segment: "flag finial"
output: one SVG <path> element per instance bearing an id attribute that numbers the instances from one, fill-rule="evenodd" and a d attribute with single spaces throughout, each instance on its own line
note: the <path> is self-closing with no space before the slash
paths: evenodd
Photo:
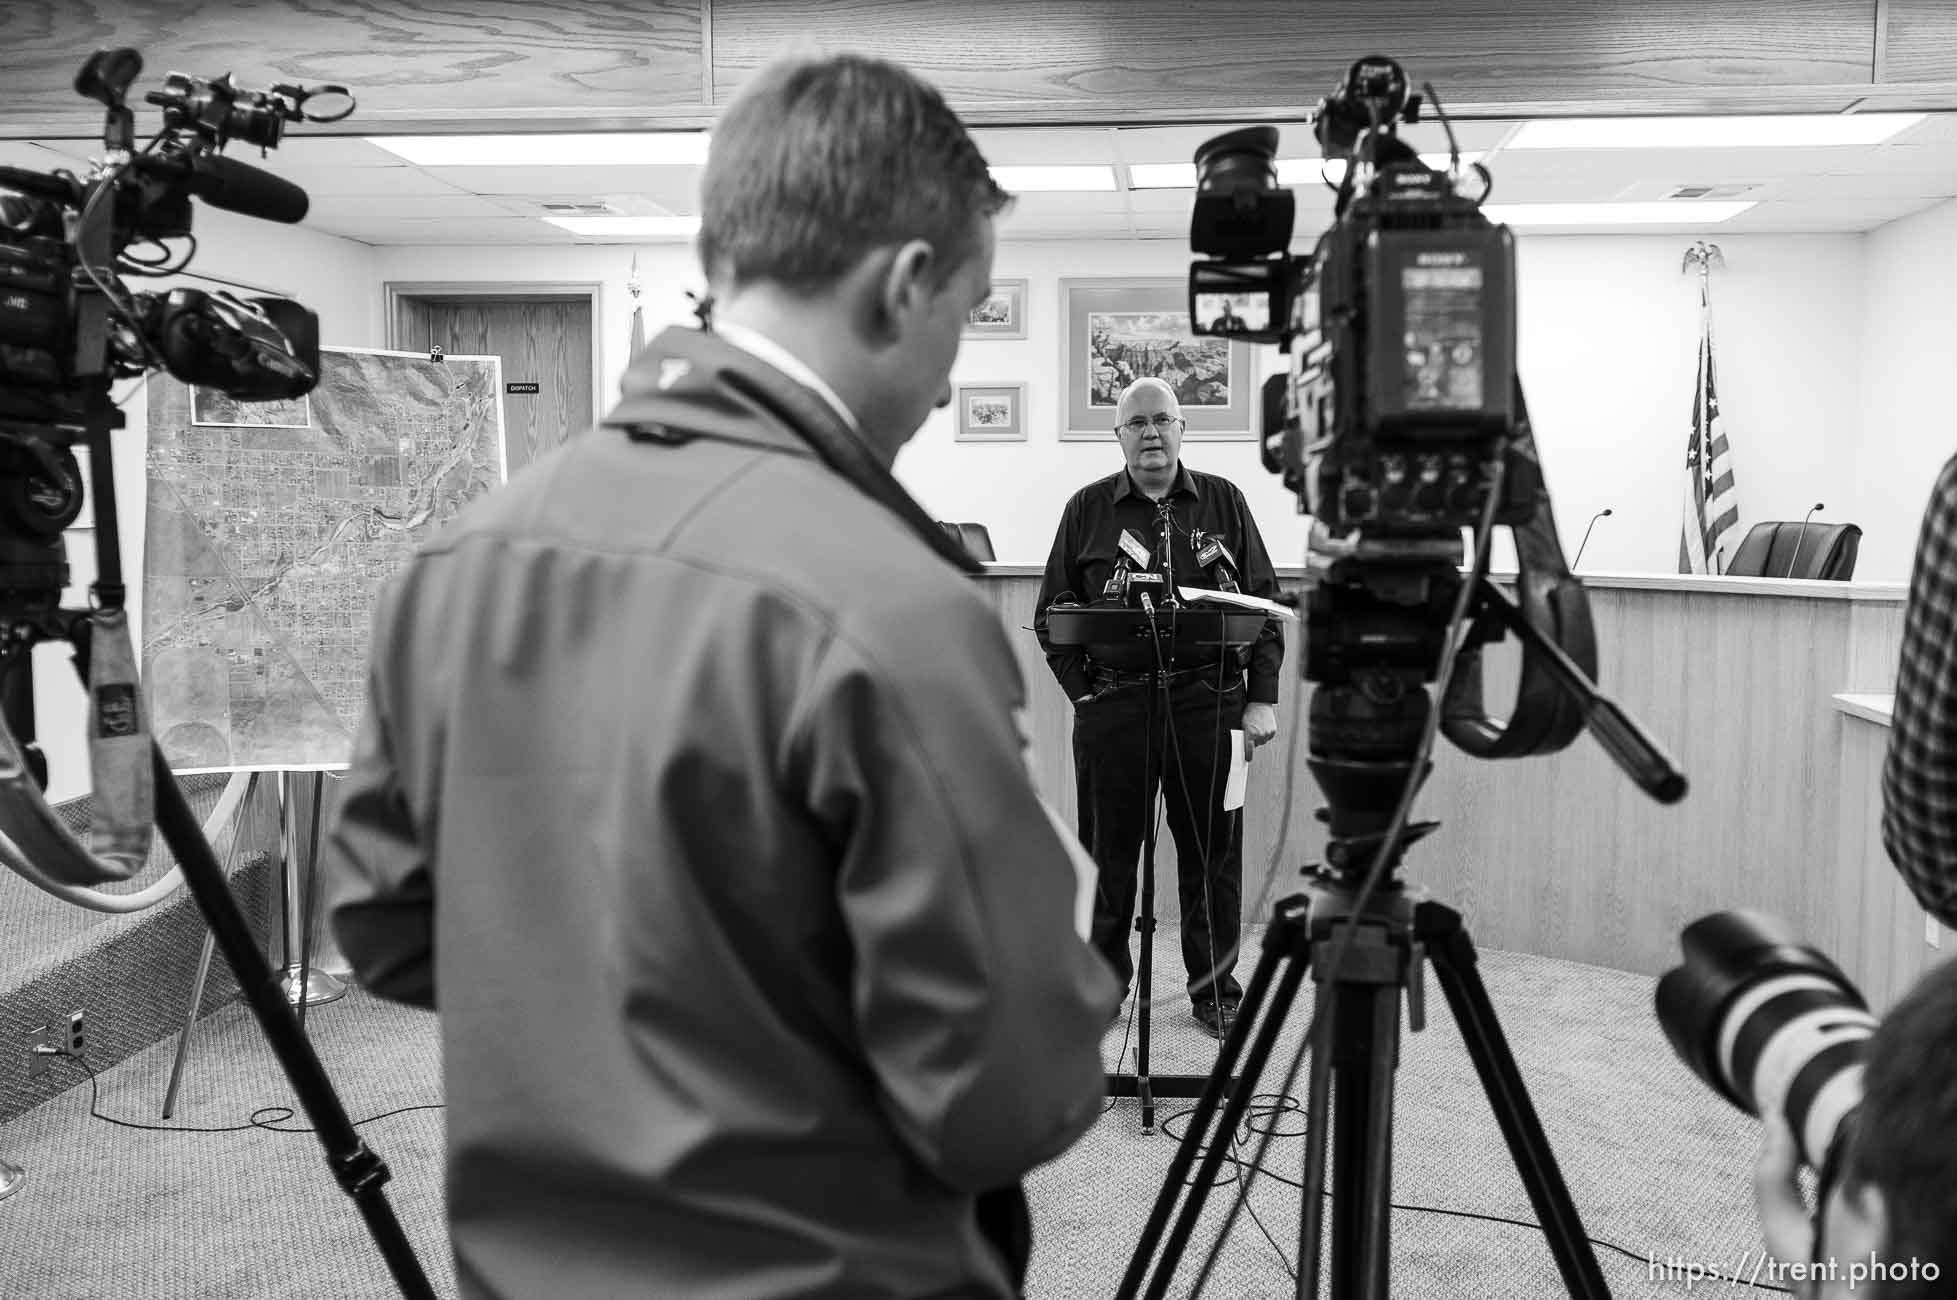
<path id="1" fill-rule="evenodd" d="M 1685 251 L 1681 269 L 1682 273 L 1687 273 L 1696 266 L 1702 278 L 1708 277 L 1712 268 L 1724 269 L 1725 265 L 1723 254 L 1719 246 L 1700 240 Z"/>
<path id="2" fill-rule="evenodd" d="M 636 301 L 641 293 L 641 284 L 638 272 L 638 256 L 635 250 L 633 255 L 627 287 L 630 294 Z"/>

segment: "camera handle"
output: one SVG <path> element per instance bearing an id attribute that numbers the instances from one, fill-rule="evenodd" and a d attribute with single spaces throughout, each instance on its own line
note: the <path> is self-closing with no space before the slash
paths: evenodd
<path id="1" fill-rule="evenodd" d="M 1485 575 L 1478 580 L 1478 614 L 1491 615 L 1524 642 L 1525 649 L 1565 693 L 1575 701 L 1584 724 L 1605 751 L 1638 786 L 1662 804 L 1676 803 L 1687 793 L 1687 778 L 1663 749 L 1620 705 L 1602 693 L 1594 680 L 1558 644 L 1527 617 L 1515 599 Z"/>

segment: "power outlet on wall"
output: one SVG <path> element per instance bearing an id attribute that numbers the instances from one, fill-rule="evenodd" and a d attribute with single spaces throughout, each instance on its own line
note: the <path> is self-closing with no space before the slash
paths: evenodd
<path id="1" fill-rule="evenodd" d="M 60 1032 L 57 1043 L 61 1050 L 69 1056 L 80 1057 L 84 1052 L 86 1044 L 84 1012 L 78 1009 L 69 1014 L 59 1026 Z"/>
<path id="2" fill-rule="evenodd" d="M 80 1057 L 86 1048 L 86 1028 L 84 1011 L 76 1010 L 68 1015 L 28 1031 L 27 1077 L 32 1080 L 45 1074 L 52 1059 L 59 1056 Z"/>

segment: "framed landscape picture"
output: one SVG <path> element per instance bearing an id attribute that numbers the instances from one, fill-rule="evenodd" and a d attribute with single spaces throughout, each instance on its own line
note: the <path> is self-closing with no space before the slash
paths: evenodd
<path id="1" fill-rule="evenodd" d="M 1184 438 L 1190 440 L 1250 440 L 1255 377 L 1251 345 L 1224 338 L 1194 335 L 1187 318 L 1187 284 L 1179 278 L 1061 278 L 1062 371 L 1066 386 L 1062 438 L 1072 440 L 1114 440 L 1116 406 L 1122 389 L 1143 376 L 1161 378 L 1176 391 L 1186 423 Z"/>
<path id="2" fill-rule="evenodd" d="M 961 337 L 965 339 L 1025 339 L 1025 310 L 1028 281 L 1024 279 L 994 280 L 987 298 L 969 313 Z"/>
<path id="3" fill-rule="evenodd" d="M 960 385 L 955 388 L 953 405 L 956 421 L 955 440 L 960 442 L 1025 441 L 1025 384 L 996 385 Z"/>

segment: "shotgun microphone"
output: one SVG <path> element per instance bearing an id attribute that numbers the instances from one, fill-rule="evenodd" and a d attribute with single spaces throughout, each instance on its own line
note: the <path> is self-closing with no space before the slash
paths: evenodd
<path id="1" fill-rule="evenodd" d="M 1790 559 L 1788 567 L 1783 577 L 1791 578 L 1796 566 L 1804 539 L 1808 521 L 1813 514 L 1825 508 L 1825 503 L 1817 502 L 1809 510 L 1802 520 L 1794 549 Z"/>
<path id="2" fill-rule="evenodd" d="M 1570 567 L 1573 571 L 1580 562 L 1583 552 L 1586 547 L 1592 531 L 1597 521 L 1602 518 L 1613 514 L 1613 510 L 1607 507 L 1593 515 L 1587 527 L 1575 558 L 1571 563 Z"/>

